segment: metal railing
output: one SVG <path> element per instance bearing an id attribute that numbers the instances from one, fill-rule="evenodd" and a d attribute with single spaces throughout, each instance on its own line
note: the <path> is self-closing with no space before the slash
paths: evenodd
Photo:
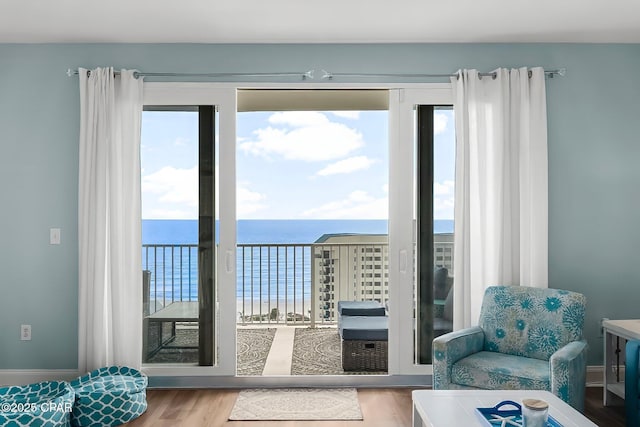
<path id="1" fill-rule="evenodd" d="M 388 302 L 388 243 L 353 243 L 258 244 L 237 244 L 236 304 L 237 320 L 238 324 L 271 323 L 293 323 L 298 324 L 335 323 L 337 319 L 337 300 L 376 300 L 384 304 Z M 198 301 L 198 250 L 196 244 L 145 244 L 142 249 L 143 269 L 152 271 L 149 289 L 149 311 L 152 313 L 176 301 Z M 453 264 L 452 242 L 435 242 L 436 265 L 449 267 Z"/>
<path id="2" fill-rule="evenodd" d="M 238 323 L 311 323 L 311 244 L 237 244 L 236 304 Z M 197 271 L 198 257 L 197 244 L 145 244 L 142 248 L 143 270 L 151 271 L 149 305 L 151 314 L 175 301 L 198 301 L 198 276 Z"/>
<path id="3" fill-rule="evenodd" d="M 198 249 L 198 244 L 144 244 L 142 250 L 143 270 L 151 271 L 149 303 L 149 312 L 153 313 L 173 302 L 180 301 L 198 301 L 197 269 Z"/>
<path id="4" fill-rule="evenodd" d="M 237 275 L 236 298 L 239 323 L 311 323 L 311 283 L 312 279 L 311 264 L 311 244 L 239 244 L 237 248 Z"/>

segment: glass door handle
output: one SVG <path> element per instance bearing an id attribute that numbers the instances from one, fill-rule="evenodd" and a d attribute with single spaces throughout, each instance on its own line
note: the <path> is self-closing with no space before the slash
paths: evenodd
<path id="1" fill-rule="evenodd" d="M 233 269 L 232 268 L 232 256 L 233 252 L 230 250 L 226 250 L 225 261 L 225 267 L 226 273 L 232 273 Z"/>
<path id="2" fill-rule="evenodd" d="M 408 265 L 407 258 L 407 253 L 406 249 L 403 249 L 399 251 L 399 267 L 401 274 L 405 274 L 407 270 L 407 263 Z"/>

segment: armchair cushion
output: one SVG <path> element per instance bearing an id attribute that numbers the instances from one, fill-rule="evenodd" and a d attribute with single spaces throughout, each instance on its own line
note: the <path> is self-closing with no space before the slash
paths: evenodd
<path id="1" fill-rule="evenodd" d="M 460 385 L 486 389 L 527 389 L 550 390 L 550 374 L 548 362 L 532 358 L 526 358 L 494 352 L 482 351 L 466 357 L 453 365 L 451 377 L 453 382 Z"/>
<path id="2" fill-rule="evenodd" d="M 513 286 L 494 286 L 487 288 L 482 304 L 479 325 L 485 333 L 484 350 L 544 360 L 549 360 L 550 356 L 567 343 L 581 339 L 585 310 L 585 297 L 581 294 L 560 290 Z"/>

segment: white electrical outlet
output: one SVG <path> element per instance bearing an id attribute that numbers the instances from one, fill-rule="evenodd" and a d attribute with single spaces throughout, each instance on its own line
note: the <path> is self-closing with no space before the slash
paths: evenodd
<path id="1" fill-rule="evenodd" d="M 21 340 L 26 341 L 32 340 L 31 339 L 31 325 L 21 325 Z"/>

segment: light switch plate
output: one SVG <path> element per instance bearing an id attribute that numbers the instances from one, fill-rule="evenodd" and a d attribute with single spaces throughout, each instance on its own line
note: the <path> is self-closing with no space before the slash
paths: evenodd
<path id="1" fill-rule="evenodd" d="M 50 244 L 55 245 L 59 245 L 61 242 L 61 229 L 59 228 L 51 228 L 50 231 Z"/>

